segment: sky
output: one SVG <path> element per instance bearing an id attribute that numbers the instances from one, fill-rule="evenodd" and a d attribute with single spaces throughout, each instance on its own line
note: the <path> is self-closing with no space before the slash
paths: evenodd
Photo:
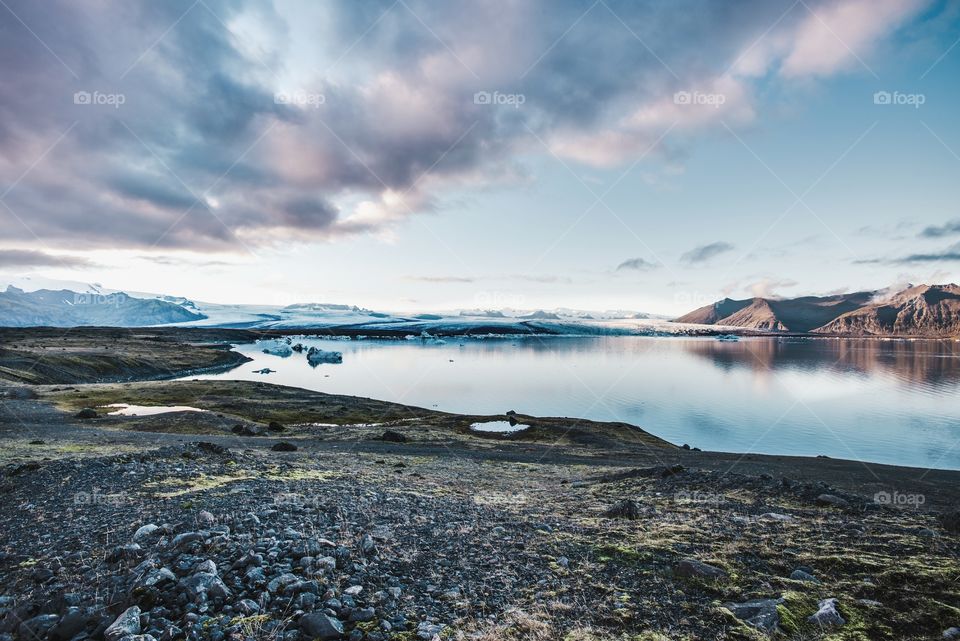
<path id="1" fill-rule="evenodd" d="M 664 2 L 636 0 L 165 0 L 1 0 L 0 13 L 0 275 L 32 274 L 216 302 L 283 304 L 302 302 L 349 303 L 388 311 L 560 307 L 680 314 L 723 297 L 795 296 L 960 280 L 960 0 L 687 0 Z"/>

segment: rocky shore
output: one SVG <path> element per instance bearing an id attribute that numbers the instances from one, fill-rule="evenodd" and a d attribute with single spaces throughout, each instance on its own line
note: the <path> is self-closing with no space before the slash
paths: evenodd
<path id="1" fill-rule="evenodd" d="M 3 473 L 0 639 L 139 641 L 187 639 L 370 639 L 656 639 L 795 638 L 880 639 L 935 638 L 957 623 L 958 571 L 957 518 L 888 507 L 822 484 L 685 469 L 681 466 L 614 470 L 403 455 L 277 453 L 267 449 L 234 449 L 208 442 L 191 442 L 143 453 L 7 466 Z"/>
<path id="2" fill-rule="evenodd" d="M 960 636 L 959 474 L 842 461 L 700 452 L 666 443 L 633 426 L 530 416 L 466 417 L 359 398 L 334 396 L 262 383 L 181 381 L 175 382 L 0 386 L 0 641 L 209 641 L 418 640 L 646 641 L 719 639 L 940 639 Z M 106 404 L 184 405 L 199 409 L 149 417 L 105 416 Z M 479 434 L 468 429 L 473 420 L 519 418 L 532 428 L 514 435 Z"/>

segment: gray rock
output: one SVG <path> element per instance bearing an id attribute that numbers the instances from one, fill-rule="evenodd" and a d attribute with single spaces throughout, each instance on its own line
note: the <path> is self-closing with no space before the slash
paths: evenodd
<path id="1" fill-rule="evenodd" d="M 105 641 L 118 641 L 122 638 L 129 635 L 139 635 L 141 631 L 140 621 L 141 609 L 137 606 L 132 606 L 123 612 L 103 633 Z"/>
<path id="2" fill-rule="evenodd" d="M 308 639 L 315 639 L 321 641 L 330 641 L 344 637 L 344 627 L 341 621 L 323 613 L 315 612 L 303 616 L 300 620 L 299 625 L 302 635 Z"/>
<path id="3" fill-rule="evenodd" d="M 259 614 L 260 608 L 259 604 L 251 599 L 243 599 L 236 604 L 234 608 L 242 614 L 247 615 Z"/>
<path id="4" fill-rule="evenodd" d="M 173 572 L 166 568 L 160 568 L 148 572 L 135 583 L 135 587 L 143 588 L 160 587 L 166 585 L 176 583 L 176 576 Z"/>
<path id="5" fill-rule="evenodd" d="M 603 516 L 607 518 L 621 518 L 631 520 L 635 520 L 641 517 L 641 511 L 639 506 L 634 500 L 626 499 L 614 505 L 604 512 Z"/>
<path id="6" fill-rule="evenodd" d="M 177 549 L 194 542 L 203 541 L 204 539 L 203 535 L 199 532 L 186 532 L 178 535 L 172 540 L 171 545 L 172 548 Z"/>
<path id="7" fill-rule="evenodd" d="M 205 510 L 203 510 L 198 513 L 197 518 L 198 523 L 199 523 L 205 527 L 209 527 L 212 526 L 216 523 L 216 519 L 213 514 Z"/>
<path id="8" fill-rule="evenodd" d="M 217 567 L 215 563 L 211 560 L 207 559 L 202 562 L 197 566 L 196 571 L 197 573 L 217 574 Z"/>
<path id="9" fill-rule="evenodd" d="M 268 592 L 272 594 L 282 593 L 289 585 L 291 585 L 296 583 L 301 579 L 292 573 L 284 573 L 270 581 L 267 587 Z"/>
<path id="10" fill-rule="evenodd" d="M 30 618 L 24 621 L 19 625 L 18 630 L 19 638 L 25 641 L 38 641 L 45 638 L 49 630 L 57 624 L 60 618 L 57 614 L 45 614 Z"/>
<path id="11" fill-rule="evenodd" d="M 780 513 L 770 512 L 759 515 L 758 519 L 766 521 L 785 522 L 791 522 L 796 520 L 793 516 Z"/>
<path id="12" fill-rule="evenodd" d="M 84 630 L 90 618 L 86 612 L 78 607 L 70 607 L 58 623 L 49 630 L 48 637 L 51 641 L 67 641 L 75 636 Z"/>
<path id="13" fill-rule="evenodd" d="M 375 609 L 371 607 L 361 608 L 352 611 L 350 615 L 350 621 L 357 622 L 368 622 L 373 620 L 376 616 Z"/>
<path id="14" fill-rule="evenodd" d="M 366 556 L 372 556 L 377 554 L 377 547 L 373 539 L 369 534 L 365 534 L 361 539 L 360 546 L 362 554 Z"/>
<path id="15" fill-rule="evenodd" d="M 225 599 L 229 598 L 231 592 L 219 577 L 214 574 L 204 573 L 200 572 L 181 580 L 179 584 L 180 588 L 184 590 L 189 598 L 195 603 L 200 603 L 204 602 L 209 598 L 216 598 Z"/>
<path id="16" fill-rule="evenodd" d="M 802 569 L 796 569 L 790 574 L 790 579 L 800 581 L 815 583 L 820 583 L 819 579 L 818 579 L 813 575 Z"/>
<path id="17" fill-rule="evenodd" d="M 784 602 L 782 598 L 776 599 L 755 599 L 740 603 L 725 603 L 724 606 L 739 619 L 751 626 L 770 634 L 777 630 L 780 620 L 777 606 Z"/>
<path id="18" fill-rule="evenodd" d="M 137 542 L 151 538 L 160 530 L 159 526 L 151 523 L 142 526 L 133 534 L 133 541 Z"/>
<path id="19" fill-rule="evenodd" d="M 849 501 L 835 495 L 823 493 L 816 498 L 816 503 L 822 506 L 845 507 L 849 507 Z"/>
<path id="20" fill-rule="evenodd" d="M 829 598 L 820 601 L 818 605 L 819 608 L 817 612 L 810 616 L 807 620 L 812 623 L 816 623 L 823 627 L 843 626 L 847 621 L 842 617 L 837 607 L 838 602 L 836 598 Z"/>
<path id="21" fill-rule="evenodd" d="M 695 559 L 684 559 L 675 567 L 675 574 L 682 577 L 687 577 L 711 579 L 723 579 L 728 576 L 727 572 L 722 569 L 702 562 Z"/>
<path id="22" fill-rule="evenodd" d="M 249 567 L 244 575 L 244 580 L 248 585 L 255 586 L 263 585 L 266 581 L 266 575 L 264 570 L 262 567 L 254 566 L 253 567 Z"/>
<path id="23" fill-rule="evenodd" d="M 960 628 L 956 627 L 952 627 L 945 630 L 942 635 L 943 639 L 950 641 L 960 640 Z"/>

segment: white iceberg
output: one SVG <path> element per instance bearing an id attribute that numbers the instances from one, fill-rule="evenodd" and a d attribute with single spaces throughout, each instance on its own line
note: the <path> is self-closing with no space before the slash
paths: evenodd
<path id="1" fill-rule="evenodd" d="M 283 340 L 266 340 L 257 342 L 263 353 L 283 357 L 290 357 L 293 353 L 293 349 L 289 343 Z"/>
<path id="2" fill-rule="evenodd" d="M 342 363 L 342 353 L 335 351 L 327 351 L 314 347 L 310 347 L 307 353 L 307 361 L 312 367 L 323 363 L 337 364 Z"/>

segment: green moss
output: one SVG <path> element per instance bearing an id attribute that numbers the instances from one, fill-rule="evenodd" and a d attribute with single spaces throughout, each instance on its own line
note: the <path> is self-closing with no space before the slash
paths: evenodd
<path id="1" fill-rule="evenodd" d="M 616 544 L 604 544 L 594 548 L 594 551 L 597 556 L 597 560 L 604 563 L 614 562 L 633 565 L 642 563 L 653 559 L 653 554 L 649 551 L 636 549 L 628 546 Z"/>

